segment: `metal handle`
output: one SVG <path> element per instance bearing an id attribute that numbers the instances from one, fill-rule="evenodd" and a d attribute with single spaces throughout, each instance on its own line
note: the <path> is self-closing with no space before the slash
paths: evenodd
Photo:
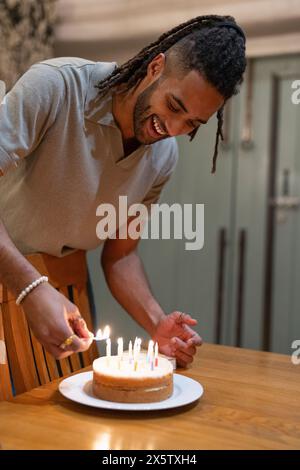
<path id="1" fill-rule="evenodd" d="M 238 275 L 237 284 L 237 301 L 236 305 L 237 311 L 236 336 L 236 347 L 241 347 L 242 341 L 243 322 L 244 314 L 244 292 L 245 286 L 246 252 L 246 245 L 247 241 L 245 229 L 241 229 L 239 233 L 238 263 L 238 268 L 237 277 Z"/>
<path id="2" fill-rule="evenodd" d="M 219 231 L 218 242 L 218 267 L 217 290 L 216 297 L 217 301 L 216 306 L 216 317 L 215 336 L 215 340 L 218 345 L 221 341 L 221 339 L 223 316 L 224 292 L 225 282 L 225 256 L 227 240 L 226 239 L 226 229 L 222 227 Z"/>
<path id="3" fill-rule="evenodd" d="M 300 205 L 300 199 L 299 197 L 287 196 L 280 196 L 269 200 L 270 201 L 270 205 L 278 209 L 297 209 Z"/>

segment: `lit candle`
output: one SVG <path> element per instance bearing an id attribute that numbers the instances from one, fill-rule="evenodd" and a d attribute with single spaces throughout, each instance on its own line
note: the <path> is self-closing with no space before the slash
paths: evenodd
<path id="1" fill-rule="evenodd" d="M 117 343 L 118 341 L 118 354 L 119 360 L 122 360 L 123 358 L 123 338 L 118 338 Z"/>
<path id="2" fill-rule="evenodd" d="M 138 355 L 138 359 L 139 357 L 139 356 L 141 349 L 141 347 L 142 341 L 139 337 L 137 343 Z"/>
<path id="3" fill-rule="evenodd" d="M 139 357 L 140 343 L 141 340 L 138 338 L 136 338 L 134 344 L 133 353 L 134 367 L 134 371 L 138 370 L 137 369 L 138 361 Z"/>
<path id="4" fill-rule="evenodd" d="M 153 357 L 154 341 L 152 340 L 150 340 L 148 344 L 147 361 L 147 362 L 151 362 L 151 361 Z"/>
<path id="5" fill-rule="evenodd" d="M 136 337 L 134 342 L 133 349 L 133 355 L 135 356 L 137 350 L 137 346 L 138 338 Z"/>
<path id="6" fill-rule="evenodd" d="M 158 344 L 156 341 L 155 346 L 155 357 L 154 355 L 155 367 L 159 366 L 158 365 Z"/>
<path id="7" fill-rule="evenodd" d="M 133 350 L 133 358 L 135 362 L 137 360 L 138 352 L 138 338 L 136 338 L 134 343 Z"/>
<path id="8" fill-rule="evenodd" d="M 129 363 L 130 365 L 133 361 L 133 357 L 132 346 L 132 341 L 130 341 L 129 344 Z"/>
<path id="9" fill-rule="evenodd" d="M 106 341 L 106 355 L 109 359 L 111 355 L 111 341 L 109 337 Z"/>

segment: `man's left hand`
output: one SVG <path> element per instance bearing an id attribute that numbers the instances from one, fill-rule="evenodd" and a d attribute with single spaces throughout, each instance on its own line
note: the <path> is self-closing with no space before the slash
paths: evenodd
<path id="1" fill-rule="evenodd" d="M 157 326 L 155 333 L 152 339 L 156 342 L 158 342 L 160 352 L 165 355 L 175 357 L 178 365 L 184 367 L 192 363 L 194 355 L 196 354 L 196 347 L 202 345 L 202 338 L 191 328 L 197 324 L 197 320 L 193 319 L 190 315 L 176 311 L 175 311 L 161 319 Z"/>

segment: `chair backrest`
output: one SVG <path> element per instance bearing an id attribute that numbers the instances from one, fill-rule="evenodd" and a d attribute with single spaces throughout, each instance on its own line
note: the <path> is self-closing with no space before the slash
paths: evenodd
<path id="1" fill-rule="evenodd" d="M 96 346 L 94 341 L 88 351 L 76 354 L 61 360 L 57 360 L 46 351 L 36 339 L 28 326 L 25 315 L 21 307 L 16 305 L 14 297 L 6 287 L 0 284 L 0 399 L 9 399 L 15 394 L 19 394 L 63 376 L 67 375 L 91 364 L 98 355 Z M 58 258 L 44 254 L 34 254 L 26 256 L 29 262 L 43 275 L 48 276 L 50 284 L 76 304 L 89 329 L 93 331 L 87 288 L 87 269 L 85 251 L 77 251 L 62 258 Z M 5 361 L 5 348 L 7 353 Z"/>

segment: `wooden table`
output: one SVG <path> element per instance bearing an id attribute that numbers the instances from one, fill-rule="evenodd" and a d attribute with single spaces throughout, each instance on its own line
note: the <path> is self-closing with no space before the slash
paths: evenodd
<path id="1" fill-rule="evenodd" d="M 2 449 L 67 449 L 144 450 L 231 449 L 300 449 L 300 366 L 292 364 L 289 356 L 206 344 L 200 348 L 192 368 L 179 372 L 198 381 L 204 386 L 204 396 L 196 403 L 179 409 L 153 412 L 118 412 L 83 406 L 66 399 L 58 392 L 58 381 L 18 396 L 13 401 L 0 403 L 0 445 Z"/>

